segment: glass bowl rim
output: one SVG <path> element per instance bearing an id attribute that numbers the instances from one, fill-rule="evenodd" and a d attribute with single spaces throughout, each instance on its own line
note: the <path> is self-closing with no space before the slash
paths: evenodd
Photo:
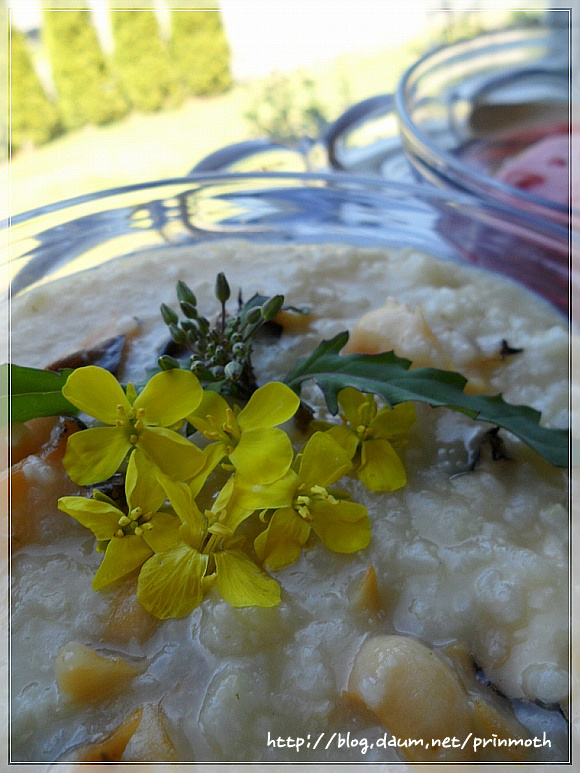
<path id="1" fill-rule="evenodd" d="M 420 69 L 427 69 L 430 62 L 443 54 L 458 55 L 470 45 L 477 45 L 477 50 L 484 48 L 493 41 L 508 42 L 511 37 L 520 38 L 524 42 L 528 39 L 545 39 L 555 34 L 557 30 L 553 28 L 532 26 L 486 31 L 481 33 L 475 37 L 462 39 L 450 44 L 444 44 L 426 53 L 407 68 L 399 80 L 393 94 L 394 105 L 403 139 L 411 140 L 421 151 L 423 160 L 435 161 L 434 166 L 439 170 L 450 169 L 455 174 L 467 172 L 469 178 L 473 179 L 483 191 L 490 190 L 494 192 L 528 204 L 571 217 L 574 210 L 572 203 L 568 205 L 558 203 L 507 184 L 466 165 L 455 155 L 437 147 L 413 122 L 406 107 L 405 95 L 410 83 Z M 572 159 L 571 93 L 572 61 L 569 55 L 568 68 L 568 104 L 569 125 L 568 139 L 569 155 Z M 476 191 L 464 189 L 468 194 L 477 195 Z M 570 44 L 571 29 L 569 27 L 567 33 Z M 560 230 L 567 231 L 566 226 L 559 225 Z M 570 175 L 569 174 L 569 186 L 571 194 Z M 514 207 L 518 214 L 521 209 Z"/>
<path id="2" fill-rule="evenodd" d="M 516 218 L 521 225 L 530 227 L 534 231 L 562 241 L 569 241 L 570 229 L 544 219 L 539 221 L 537 216 L 514 208 L 503 202 L 485 199 L 470 192 L 436 187 L 425 183 L 407 183 L 374 176 L 358 175 L 340 172 L 256 172 L 250 171 L 237 173 L 225 172 L 197 174 L 144 181 L 116 187 L 102 189 L 60 200 L 9 216 L 0 222 L 0 231 L 9 230 L 24 223 L 29 224 L 37 218 L 63 211 L 72 211 L 75 207 L 92 202 L 111 200 L 118 196 L 172 186 L 209 186 L 213 184 L 272 181 L 272 188 L 260 188 L 257 193 L 271 191 L 277 181 L 295 181 L 299 183 L 310 183 L 323 182 L 329 185 L 340 185 L 345 191 L 353 187 L 367 191 L 371 195 L 377 196 L 377 204 L 388 203 L 390 191 L 404 193 L 423 203 L 446 203 L 474 208 L 507 222 Z"/>

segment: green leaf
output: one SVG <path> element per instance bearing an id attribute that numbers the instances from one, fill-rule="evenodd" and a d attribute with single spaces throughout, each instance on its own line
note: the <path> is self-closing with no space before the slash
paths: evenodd
<path id="1" fill-rule="evenodd" d="M 411 362 L 390 352 L 375 355 L 355 354 L 339 355 L 348 340 L 348 332 L 342 332 L 332 339 L 322 342 L 310 356 L 299 360 L 284 381 L 299 394 L 303 381 L 314 379 L 322 390 L 331 413 L 336 414 L 339 408 L 337 399 L 338 391 L 347 386 L 378 395 L 392 406 L 405 401 L 425 402 L 434 407 L 444 407 L 464 413 L 474 419 L 489 422 L 510 431 L 555 466 L 567 467 L 569 459 L 569 435 L 567 429 L 551 429 L 539 425 L 541 413 L 529 407 L 509 404 L 499 395 L 492 396 L 470 395 L 464 392 L 466 379 L 458 373 L 430 368 L 409 369 Z"/>
<path id="2" fill-rule="evenodd" d="M 38 417 L 65 415 L 76 415 L 78 411 L 62 394 L 62 388 L 72 370 L 68 369 L 60 372 L 25 367 L 13 364 L 3 364 L 0 368 L 0 377 L 4 388 L 0 397 L 0 406 L 3 421 L 22 422 Z"/>

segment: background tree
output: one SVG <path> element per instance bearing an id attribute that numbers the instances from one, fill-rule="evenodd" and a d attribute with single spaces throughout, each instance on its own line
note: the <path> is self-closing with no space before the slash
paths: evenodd
<path id="1" fill-rule="evenodd" d="M 43 10 L 42 34 L 51 65 L 53 79 L 59 96 L 58 105 L 63 122 L 68 129 L 77 128 L 87 123 L 102 124 L 117 120 L 127 113 L 128 105 L 112 75 L 100 46 L 89 10 L 81 3 L 77 3 L 77 8 L 84 6 L 85 10 Z"/>
<path id="2" fill-rule="evenodd" d="M 113 35 L 115 48 L 113 58 L 115 72 L 133 107 L 146 112 L 156 111 L 168 106 L 175 105 L 182 101 L 184 95 L 182 86 L 175 68 L 170 59 L 167 47 L 161 38 L 156 16 L 152 10 L 114 10 L 111 15 Z"/>
<path id="3" fill-rule="evenodd" d="M 251 125 L 252 134 L 259 137 L 266 136 L 280 143 L 297 146 L 306 138 L 316 139 L 328 124 L 327 114 L 328 109 L 318 96 L 315 82 L 307 73 L 298 71 L 288 74 L 276 72 L 257 82 L 254 88 L 250 104 L 244 115 Z M 344 110 L 348 103 L 345 99 Z"/>
<path id="4" fill-rule="evenodd" d="M 57 109 L 47 95 L 35 69 L 24 34 L 15 28 L 11 27 L 10 105 L 10 124 L 11 128 L 10 145 L 12 151 L 28 146 L 42 145 L 59 133 L 61 127 Z"/>
<path id="5" fill-rule="evenodd" d="M 216 10 L 173 10 L 171 16 L 171 40 L 173 55 L 183 80 L 194 95 L 210 95 L 222 93 L 232 86 L 230 67 L 230 51 L 223 27 L 220 12 Z"/>

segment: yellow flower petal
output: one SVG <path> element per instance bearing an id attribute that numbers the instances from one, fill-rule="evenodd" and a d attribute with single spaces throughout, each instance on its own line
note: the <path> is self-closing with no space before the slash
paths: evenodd
<path id="1" fill-rule="evenodd" d="M 377 414 L 370 424 L 374 432 L 374 438 L 389 438 L 398 436 L 404 434 L 410 429 L 414 422 L 416 417 L 415 407 L 412 402 L 404 402 L 396 405 L 392 408 L 387 406 L 382 408 Z"/>
<path id="2" fill-rule="evenodd" d="M 361 457 L 361 464 L 357 471 L 357 475 L 363 484 L 370 490 L 380 492 L 393 491 L 404 486 L 406 482 L 406 474 L 403 464 L 388 440 L 377 439 L 362 442 Z"/>
<path id="3" fill-rule="evenodd" d="M 137 445 L 160 470 L 177 480 L 188 480 L 200 472 L 205 466 L 206 458 L 199 448 L 175 431 L 160 427 L 144 427 L 139 434 Z"/>
<path id="4" fill-rule="evenodd" d="M 227 421 L 227 414 L 228 404 L 223 397 L 216 392 L 211 390 L 204 390 L 199 406 L 194 411 L 187 415 L 187 420 L 200 432 L 209 439 L 217 439 L 214 437 L 216 426 L 220 427 Z M 215 421 L 208 421 L 207 416 L 213 417 Z"/>
<path id="5" fill-rule="evenodd" d="M 204 458 L 204 463 L 201 469 L 195 475 L 192 479 L 188 480 L 188 484 L 192 491 L 194 497 L 198 495 L 210 474 L 225 456 L 226 452 L 225 444 L 219 441 L 209 445 L 202 449 L 202 453 Z"/>
<path id="6" fill-rule="evenodd" d="M 334 438 L 345 450 L 351 459 L 353 458 L 359 445 L 359 440 L 356 434 L 345 425 L 341 423 L 341 425 L 332 426 L 330 429 L 326 430 L 330 436 Z"/>
<path id="7" fill-rule="evenodd" d="M 200 553 L 185 543 L 180 542 L 168 551 L 154 555 L 142 566 L 138 581 L 137 599 L 150 613 L 161 619 L 185 617 L 202 602 L 204 591 L 203 579 L 208 565 L 208 556 Z"/>
<path id="8" fill-rule="evenodd" d="M 299 558 L 302 548 L 310 535 L 310 527 L 291 507 L 278 509 L 274 514 L 267 527 L 254 541 L 254 547 L 258 557 L 269 571 L 277 571 L 291 564 Z"/>
<path id="9" fill-rule="evenodd" d="M 63 464 L 70 478 L 79 485 L 87 485 L 104 481 L 111 477 L 119 468 L 131 446 L 129 441 L 123 429 L 111 427 L 96 427 L 74 433 L 68 437 L 66 450 L 63 460 Z"/>
<path id="10" fill-rule="evenodd" d="M 251 480 L 236 476 L 235 484 L 237 495 L 237 501 L 240 506 L 248 510 L 259 510 L 283 507 L 291 505 L 296 489 L 300 482 L 299 478 L 294 471 L 289 470 L 283 477 L 267 485 L 253 484 Z"/>
<path id="11" fill-rule="evenodd" d="M 165 491 L 158 480 L 158 467 L 151 462 L 140 450 L 136 449 L 131 455 L 127 467 L 125 485 L 126 498 L 130 510 L 138 506 L 145 512 L 156 512 L 165 501 L 166 497 Z"/>
<path id="12" fill-rule="evenodd" d="M 195 503 L 193 493 L 189 486 L 182 482 L 175 481 L 169 476 L 163 474 L 159 474 L 159 480 L 165 491 L 173 508 L 177 514 L 180 521 L 191 529 L 191 533 L 196 535 L 196 540 L 201 537 L 206 528 L 206 520 Z"/>
<path id="13" fill-rule="evenodd" d="M 182 420 L 196 409 L 201 402 L 203 391 L 196 376 L 190 371 L 175 368 L 155 374 L 148 382 L 134 402 L 135 409 L 145 409 L 145 423 L 166 427 L 171 426 Z"/>
<path id="14" fill-rule="evenodd" d="M 353 387 L 347 387 L 339 391 L 337 398 L 342 412 L 346 420 L 355 428 L 361 424 L 366 424 L 373 418 L 376 413 L 376 403 L 373 395 L 366 394 Z"/>
<path id="15" fill-rule="evenodd" d="M 109 371 L 97 366 L 86 366 L 74 370 L 69 376 L 62 390 L 63 395 L 80 410 L 105 424 L 114 425 L 119 416 L 118 408 L 119 404 L 126 413 L 131 412 L 131 406 L 121 386 L 117 380 Z"/>
<path id="16" fill-rule="evenodd" d="M 231 476 L 219 492 L 212 506 L 211 511 L 217 516 L 219 513 L 219 522 L 234 532 L 242 522 L 248 518 L 255 511 L 252 509 L 247 509 L 241 506 L 238 492 L 235 486 L 235 476 Z"/>
<path id="17" fill-rule="evenodd" d="M 366 548 L 370 541 L 370 524 L 366 508 L 358 503 L 340 501 L 333 503 L 326 501 L 312 503 L 310 508 L 313 519 L 312 528 L 324 545 L 335 552 L 342 553 L 351 553 Z"/>
<path id="18" fill-rule="evenodd" d="M 289 420 L 298 409 L 300 401 L 295 392 L 281 382 L 268 382 L 253 393 L 248 402 L 237 417 L 239 426 L 244 432 L 254 429 L 273 427 L 277 426 Z"/>
<path id="19" fill-rule="evenodd" d="M 104 557 L 93 579 L 92 586 L 94 590 L 99 590 L 125 576 L 140 566 L 151 556 L 153 551 L 139 536 L 126 535 L 122 537 L 113 537 L 107 546 Z"/>
<path id="20" fill-rule="evenodd" d="M 226 602 L 235 607 L 255 606 L 266 607 L 276 606 L 280 601 L 280 585 L 265 573 L 240 551 L 219 551 L 214 554 L 216 566 L 216 580 L 219 592 Z"/>
<path id="21" fill-rule="evenodd" d="M 76 496 L 65 496 L 58 499 L 58 508 L 72 517 L 85 527 L 91 530 L 97 540 L 106 540 L 111 539 L 119 527 L 118 522 L 123 514 L 120 510 L 107 502 Z"/>
<path id="22" fill-rule="evenodd" d="M 143 530 L 142 538 L 154 552 L 158 553 L 163 552 L 169 549 L 179 541 L 181 521 L 176 516 L 170 513 L 158 512 L 153 517 L 150 522 L 153 528 Z"/>
<path id="23" fill-rule="evenodd" d="M 345 449 L 327 432 L 316 432 L 309 440 L 303 450 L 300 466 L 299 475 L 302 482 L 308 487 L 315 485 L 326 487 L 337 481 L 352 468 L 351 458 Z"/>
<path id="24" fill-rule="evenodd" d="M 244 431 L 239 442 L 233 452 L 229 456 L 230 461 L 241 476 L 248 478 L 257 484 L 265 484 L 270 483 L 282 477 L 288 470 L 293 460 L 294 454 L 290 439 L 283 430 L 276 428 L 262 428 Z"/>

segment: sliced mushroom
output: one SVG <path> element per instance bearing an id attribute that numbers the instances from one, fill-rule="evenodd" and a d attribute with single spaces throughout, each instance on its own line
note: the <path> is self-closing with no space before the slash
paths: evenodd
<path id="1" fill-rule="evenodd" d="M 407 760 L 415 762 L 529 761 L 529 748 L 522 743 L 529 737 L 528 731 L 516 719 L 481 692 L 468 689 L 471 675 L 463 657 L 458 653 L 459 674 L 450 663 L 432 649 L 412 637 L 397 635 L 380 635 L 366 639 L 355 658 L 348 682 L 349 696 L 356 699 L 376 716 L 393 737 L 416 742 L 398 749 Z M 509 748 L 499 744 L 499 739 L 512 739 L 522 742 Z M 484 746 L 475 744 L 475 738 L 493 738 L 497 740 Z"/>
<path id="2" fill-rule="evenodd" d="M 348 682 L 348 690 L 375 714 L 388 731 L 397 738 L 416 739 L 421 745 L 406 749 L 406 755 L 410 760 L 467 761 L 472 759 L 468 752 L 457 756 L 457 749 L 432 748 L 431 739 L 443 739 L 453 736 L 463 739 L 471 732 L 466 694 L 458 677 L 451 667 L 432 650 L 417 640 L 410 637 L 395 635 L 380 635 L 366 639 L 356 656 Z"/>
<path id="3" fill-rule="evenodd" d="M 162 622 L 150 614 L 136 599 L 136 581 L 132 578 L 125 582 L 118 592 L 112 597 L 106 622 L 104 626 L 103 634 L 106 641 L 117 642 L 125 645 L 134 637 L 141 642 L 146 641 L 157 629 Z"/>
<path id="4" fill-rule="evenodd" d="M 82 349 L 65 356 L 50 364 L 47 369 L 57 371 L 65 369 L 72 369 L 90 365 L 95 365 L 106 369 L 116 375 L 122 365 L 126 341 L 126 335 L 117 335 L 101 342 L 95 346 L 88 349 Z"/>
<path id="5" fill-rule="evenodd" d="M 30 431 L 35 433 L 35 442 L 31 445 L 31 438 L 27 442 L 27 446 L 35 451 L 26 455 L 10 468 L 10 481 L 11 529 L 12 549 L 17 550 L 38 538 L 38 530 L 43 514 L 39 512 L 35 499 L 40 491 L 44 500 L 57 502 L 58 497 L 79 489 L 68 479 L 61 462 L 69 435 L 83 426 L 76 418 L 62 418 L 57 421 L 53 419 L 51 431 L 47 434 L 48 427 L 43 423 L 39 424 L 34 422 Z M 7 477 L 8 471 L 1 473 Z"/>
<path id="6" fill-rule="evenodd" d="M 60 693 L 70 701 L 81 703 L 95 703 L 123 690 L 143 670 L 138 666 L 118 657 L 104 657 L 88 646 L 72 641 L 62 647 L 56 655 L 54 665 L 57 685 Z"/>
<path id="7" fill-rule="evenodd" d="M 165 714 L 159 704 L 145 704 L 131 712 L 122 723 L 106 736 L 76 746 L 65 753 L 58 762 L 160 762 L 172 763 L 178 760 L 177 751 L 165 728 Z"/>
<path id="8" fill-rule="evenodd" d="M 81 744 L 66 752 L 58 762 L 117 762 L 121 760 L 128 743 L 140 724 L 143 713 L 143 708 L 139 708 L 134 711 L 116 728 L 107 736 L 96 741 Z"/>

